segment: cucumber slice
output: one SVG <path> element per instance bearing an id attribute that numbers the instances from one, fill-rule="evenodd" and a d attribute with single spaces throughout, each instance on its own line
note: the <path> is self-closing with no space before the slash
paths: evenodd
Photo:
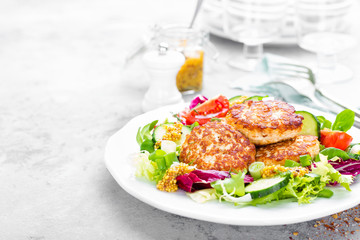
<path id="1" fill-rule="evenodd" d="M 308 173 L 304 175 L 304 177 L 308 177 L 313 178 L 312 182 L 316 183 L 314 184 L 319 184 L 321 179 L 321 176 L 317 174 L 313 173 Z"/>
<path id="2" fill-rule="evenodd" d="M 302 131 L 298 134 L 301 135 L 310 135 L 317 136 L 319 139 L 320 135 L 320 123 L 316 117 L 312 114 L 306 111 L 296 111 L 295 113 L 303 116 L 304 117 Z"/>
<path id="3" fill-rule="evenodd" d="M 231 104 L 235 102 L 241 101 L 242 102 L 241 100 L 243 100 L 241 99 L 245 97 L 242 95 L 237 95 L 239 96 L 235 96 L 229 99 L 229 103 Z"/>
<path id="4" fill-rule="evenodd" d="M 260 101 L 264 98 L 268 96 L 255 96 L 249 97 L 241 95 L 239 95 L 234 97 L 233 97 L 229 99 L 230 106 L 231 105 L 237 103 L 242 103 L 246 101 L 252 100 L 253 101 Z"/>
<path id="5" fill-rule="evenodd" d="M 304 175 L 306 176 L 304 177 L 311 177 L 315 179 L 313 180 L 320 181 L 321 176 L 317 174 L 313 173 L 308 173 Z"/>
<path id="6" fill-rule="evenodd" d="M 167 128 L 164 126 L 168 126 L 170 127 L 175 123 L 163 123 L 165 124 L 161 124 L 155 128 L 153 135 L 155 142 L 162 140 L 163 140 L 164 135 L 167 133 Z M 184 142 L 186 138 L 186 137 L 191 131 L 191 129 L 190 128 L 186 126 L 182 126 L 181 135 L 181 139 L 175 142 L 177 146 L 181 146 Z"/>
<path id="7" fill-rule="evenodd" d="M 250 194 L 253 199 L 263 197 L 275 192 L 284 187 L 289 183 L 289 175 L 285 176 L 261 179 L 255 181 L 251 183 L 246 187 L 245 188 L 245 192 Z"/>
<path id="8" fill-rule="evenodd" d="M 244 103 L 245 100 L 248 99 L 248 96 L 240 95 L 229 99 L 229 101 L 230 107 L 237 104 L 241 104 Z"/>
<path id="9" fill-rule="evenodd" d="M 251 97 L 250 97 L 244 100 L 244 102 L 247 101 L 251 100 L 254 101 L 260 101 L 264 98 L 269 96 L 253 96 Z"/>
<path id="10" fill-rule="evenodd" d="M 180 146 L 182 146 L 182 145 L 185 141 L 187 135 L 191 133 L 191 129 L 189 127 L 185 126 L 183 126 L 182 129 L 182 133 L 181 138 L 179 142 L 180 143 L 176 143 Z"/>

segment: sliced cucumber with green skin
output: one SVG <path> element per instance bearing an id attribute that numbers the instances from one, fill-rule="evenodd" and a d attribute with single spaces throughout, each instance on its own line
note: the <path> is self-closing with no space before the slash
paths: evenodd
<path id="1" fill-rule="evenodd" d="M 236 102 L 244 96 L 242 95 L 237 95 L 239 96 L 235 96 L 229 99 L 229 103 L 232 104 L 230 103 Z"/>
<path id="2" fill-rule="evenodd" d="M 281 176 L 270 178 L 266 178 L 257 180 L 251 183 L 246 187 L 245 188 L 245 192 L 250 194 L 253 199 L 260 198 L 266 196 L 275 192 L 286 186 L 289 182 L 289 175 L 284 175 L 286 176 Z"/>
<path id="3" fill-rule="evenodd" d="M 247 101 L 251 101 L 249 100 L 254 101 L 260 101 L 264 98 L 269 96 L 253 96 L 251 97 L 250 97 L 244 100 L 244 102 Z"/>
<path id="4" fill-rule="evenodd" d="M 166 126 L 170 127 L 175 124 L 173 123 L 163 123 L 165 124 L 161 124 L 155 128 L 153 135 L 155 142 L 162 140 L 163 140 L 164 135 L 167 133 L 167 129 L 164 127 Z M 186 126 L 182 126 L 181 135 L 181 136 L 180 140 L 175 142 L 178 145 L 176 146 L 181 146 L 184 142 L 186 138 L 186 137 L 191 131 L 191 129 L 190 128 Z"/>
<path id="5" fill-rule="evenodd" d="M 320 175 L 313 173 L 308 173 L 303 176 L 307 177 L 311 177 L 315 179 L 313 180 L 320 181 L 321 177 Z"/>
<path id="6" fill-rule="evenodd" d="M 302 131 L 298 134 L 301 135 L 312 135 L 317 137 L 320 138 L 320 123 L 316 117 L 312 114 L 306 111 L 296 111 L 295 113 L 303 116 L 304 117 Z"/>
<path id="7" fill-rule="evenodd" d="M 249 97 L 245 99 L 243 99 L 242 103 L 246 101 L 252 100 L 253 101 L 260 101 L 264 98 L 268 96 L 251 96 L 253 97 Z M 243 95 L 239 95 L 234 97 L 233 97 L 229 99 L 229 103 L 232 104 L 234 102 L 238 102 L 241 98 L 245 98 L 244 97 Z"/>

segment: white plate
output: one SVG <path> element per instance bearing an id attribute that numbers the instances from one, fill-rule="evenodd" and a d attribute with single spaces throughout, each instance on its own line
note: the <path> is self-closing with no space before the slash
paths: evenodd
<path id="1" fill-rule="evenodd" d="M 298 205 L 298 203 L 290 200 L 285 200 L 257 206 L 257 207 L 250 206 L 244 207 L 235 206 L 230 203 L 221 203 L 216 200 L 201 204 L 195 202 L 186 196 L 185 192 L 180 190 L 175 193 L 170 193 L 158 191 L 155 185 L 134 177 L 135 168 L 132 164 L 130 156 L 139 151 L 139 147 L 135 139 L 138 128 L 154 120 L 163 120 L 167 117 L 171 117 L 171 112 L 176 112 L 182 109 L 182 107 L 167 106 L 141 115 L 136 117 L 130 121 L 120 130 L 110 138 L 107 144 L 105 152 L 105 162 L 108 169 L 112 175 L 123 189 L 138 199 L 156 208 L 175 214 L 191 218 L 212 222 L 235 225 L 249 225 L 254 226 L 291 224 L 316 219 L 348 209 L 360 203 L 360 184 L 357 180 L 351 187 L 352 191 L 349 192 L 340 187 L 333 188 L 334 192 L 334 196 L 330 199 L 318 198 L 312 204 Z M 298 110 L 306 110 L 318 115 L 326 115 L 318 111 L 301 106 L 294 106 Z M 349 132 L 353 136 L 360 136 L 360 131 L 354 128 Z M 334 116 L 325 116 L 332 120 Z M 359 141 L 359 137 L 354 139 L 354 142 Z"/>

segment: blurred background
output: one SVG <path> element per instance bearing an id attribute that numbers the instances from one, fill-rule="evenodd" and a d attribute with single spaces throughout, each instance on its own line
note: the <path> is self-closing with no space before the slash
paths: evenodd
<path id="1" fill-rule="evenodd" d="M 171 25 L 189 26 L 198 2 L 193 0 L 175 1 L 154 1 L 150 2 L 136 1 L 17 1 L 3 1 L 1 9 L 1 48 L 2 78 L 21 79 L 26 75 L 28 81 L 43 81 L 62 84 L 67 80 L 74 87 L 78 84 L 77 88 L 95 88 L 112 81 L 125 87 L 148 88 L 148 76 L 145 69 L 141 66 L 144 50 L 153 50 L 160 38 L 154 39 L 154 26 L 165 28 Z M 343 82 L 355 79 L 357 75 L 356 64 L 358 45 L 353 43 L 359 40 L 357 20 L 358 1 L 335 0 L 329 17 L 324 17 L 320 20 L 314 20 L 315 15 L 327 14 L 327 8 L 319 5 L 319 11 L 304 17 L 297 13 L 295 1 L 277 1 L 271 6 L 264 1 L 236 1 L 204 0 L 193 27 L 210 34 L 208 40 L 201 39 L 205 54 L 204 86 L 211 88 L 211 81 L 238 81 L 245 71 L 253 71 L 243 61 L 247 51 L 254 51 L 254 45 L 265 45 L 263 52 L 278 55 L 311 66 L 313 71 L 316 71 L 318 46 L 301 45 L 301 34 L 306 35 L 306 31 L 314 31 L 295 26 L 295 21 L 302 25 L 311 24 L 324 27 L 325 22 L 336 22 L 330 24 L 334 31 L 350 33 L 353 39 L 348 44 L 341 40 L 333 45 L 345 46 L 336 50 L 336 57 L 339 63 L 346 66 L 351 73 L 346 72 L 346 76 L 334 81 Z M 252 29 L 252 32 L 237 29 L 233 26 L 245 26 Z M 303 0 L 304 12 L 311 1 Z M 255 51 L 255 58 L 264 56 Z M 263 31 L 273 26 L 272 32 Z M 324 66 L 333 60 L 326 59 Z M 314 22 L 306 23 L 307 18 Z M 262 31 L 263 36 L 255 35 Z M 21 65 L 22 72 L 17 71 Z M 140 48 L 143 44 L 146 48 Z"/>

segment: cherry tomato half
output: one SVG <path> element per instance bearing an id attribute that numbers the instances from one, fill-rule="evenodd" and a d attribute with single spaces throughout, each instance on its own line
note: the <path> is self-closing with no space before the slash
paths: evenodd
<path id="1" fill-rule="evenodd" d="M 341 131 L 321 130 L 320 133 L 321 136 L 320 139 L 321 144 L 325 146 L 326 147 L 332 147 L 344 150 L 349 146 L 353 139 L 350 135 L 346 133 Z"/>
<path id="2" fill-rule="evenodd" d="M 216 118 L 225 117 L 229 109 L 229 103 L 228 99 L 224 96 L 220 95 L 216 97 L 208 100 L 192 109 L 186 109 L 183 111 L 179 113 L 179 116 L 185 125 L 190 125 L 194 123 L 194 122 L 198 122 L 200 126 L 201 125 L 205 124 L 213 118 Z"/>

